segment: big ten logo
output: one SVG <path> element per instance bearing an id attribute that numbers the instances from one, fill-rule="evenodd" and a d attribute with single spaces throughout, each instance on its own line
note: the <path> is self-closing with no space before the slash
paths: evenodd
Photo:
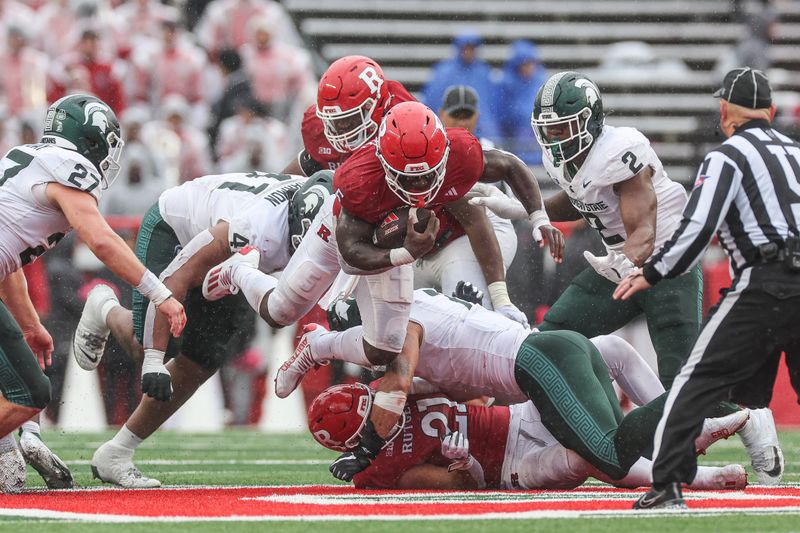
<path id="1" fill-rule="evenodd" d="M 368 87 L 372 94 L 377 94 L 380 90 L 384 81 L 373 67 L 367 65 L 358 76 Z"/>

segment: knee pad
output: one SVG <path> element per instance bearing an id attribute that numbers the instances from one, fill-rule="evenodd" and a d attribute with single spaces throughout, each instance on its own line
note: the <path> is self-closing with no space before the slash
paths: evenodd
<path id="1" fill-rule="evenodd" d="M 413 298 L 413 271 L 411 265 L 404 265 L 380 274 L 363 277 L 356 286 L 355 295 L 362 318 L 364 339 L 374 347 L 388 352 L 399 353 L 402 348 L 409 319 L 410 309 Z"/>
<path id="2" fill-rule="evenodd" d="M 270 316 L 277 324 L 287 325 L 297 321 L 310 311 L 323 295 L 338 273 L 338 269 L 327 269 L 311 260 L 305 260 L 294 266 L 291 271 L 285 269 L 276 288 L 270 293 L 267 303 L 267 309 Z"/>

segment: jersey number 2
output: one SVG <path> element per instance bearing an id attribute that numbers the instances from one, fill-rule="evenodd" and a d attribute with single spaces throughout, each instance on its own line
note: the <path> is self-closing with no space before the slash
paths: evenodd
<path id="1" fill-rule="evenodd" d="M 642 163 L 637 164 L 637 157 L 632 152 L 628 151 L 622 157 L 622 162 L 627 163 L 629 168 L 633 174 L 637 174 L 644 168 L 644 164 Z"/>

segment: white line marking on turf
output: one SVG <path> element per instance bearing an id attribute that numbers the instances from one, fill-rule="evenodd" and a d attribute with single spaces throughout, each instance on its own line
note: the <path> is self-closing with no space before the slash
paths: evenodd
<path id="1" fill-rule="evenodd" d="M 800 515 L 800 509 L 793 507 L 781 508 L 756 508 L 742 509 L 716 508 L 692 510 L 671 510 L 636 512 L 631 510 L 617 511 L 529 511 L 513 513 L 503 513 L 431 515 L 338 515 L 278 516 L 274 515 L 246 516 L 199 517 L 189 516 L 152 517 L 81 513 L 54 511 L 35 509 L 0 509 L 0 516 L 16 516 L 46 519 L 78 520 L 88 522 L 117 523 L 150 522 L 234 522 L 263 521 L 267 522 L 282 521 L 372 521 L 473 520 L 569 518 L 585 518 L 589 517 L 608 518 L 647 518 L 663 516 L 717 516 L 721 514 L 788 515 Z"/>

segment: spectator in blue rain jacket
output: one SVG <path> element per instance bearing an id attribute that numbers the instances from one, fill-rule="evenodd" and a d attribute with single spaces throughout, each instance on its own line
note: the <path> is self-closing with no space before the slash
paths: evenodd
<path id="1" fill-rule="evenodd" d="M 452 58 L 442 60 L 434 65 L 429 81 L 422 91 L 422 102 L 435 111 L 441 108 L 444 91 L 449 87 L 455 85 L 465 85 L 473 87 L 480 97 L 480 116 L 475 135 L 479 137 L 496 138 L 498 134 L 495 111 L 490 104 L 496 100 L 491 68 L 487 62 L 479 58 L 477 53 L 482 41 L 478 34 L 468 31 L 457 36 L 453 42 L 455 53 Z"/>
<path id="2" fill-rule="evenodd" d="M 501 79 L 498 86 L 495 107 L 497 111 L 497 118 L 501 139 L 501 146 L 517 155 L 530 165 L 541 165 L 542 154 L 531 127 L 531 115 L 536 94 L 547 78 L 547 74 L 539 58 L 537 47 L 531 41 L 518 40 L 511 43 L 511 55 L 504 65 Z"/>

